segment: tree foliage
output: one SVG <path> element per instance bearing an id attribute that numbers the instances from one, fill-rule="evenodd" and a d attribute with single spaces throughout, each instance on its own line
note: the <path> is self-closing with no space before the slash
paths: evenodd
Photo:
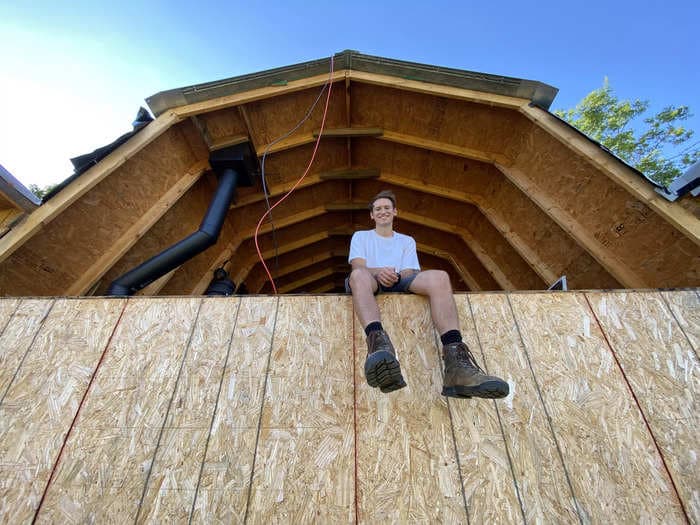
<path id="1" fill-rule="evenodd" d="M 615 95 L 606 78 L 603 87 L 593 90 L 572 109 L 555 111 L 556 115 L 568 122 L 653 180 L 665 186 L 684 172 L 686 167 L 700 160 L 700 141 L 692 141 L 694 131 L 684 128 L 682 123 L 693 115 L 687 106 L 669 106 L 652 116 L 643 116 L 649 108 L 649 100 L 621 100 Z"/>
<path id="2" fill-rule="evenodd" d="M 58 185 L 54 184 L 43 187 L 41 187 L 35 184 L 29 184 L 28 189 L 33 193 L 40 199 L 42 199 L 52 190 Z"/>

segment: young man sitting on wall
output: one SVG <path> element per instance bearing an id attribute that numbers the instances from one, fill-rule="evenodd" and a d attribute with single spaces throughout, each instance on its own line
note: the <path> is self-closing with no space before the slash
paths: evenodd
<path id="1" fill-rule="evenodd" d="M 509 385 L 498 377 L 486 375 L 476 362 L 467 345 L 463 342 L 459 328 L 458 315 L 448 274 L 441 270 L 421 270 L 418 261 L 415 241 L 412 237 L 393 231 L 393 221 L 397 213 L 395 195 L 390 191 L 381 191 L 369 203 L 370 217 L 376 224 L 373 230 L 358 231 L 354 233 L 350 244 L 349 261 L 353 269 L 346 283 L 346 289 L 351 292 L 358 317 L 364 328 L 367 338 L 368 354 L 365 364 L 365 374 L 368 384 L 373 387 L 379 387 L 382 392 L 390 392 L 406 386 L 395 351 L 388 335 L 382 327 L 379 310 L 375 296 L 379 292 L 409 292 L 429 297 L 433 322 L 441 337 L 445 370 L 442 395 L 461 398 L 481 397 L 486 398 L 501 398 L 508 395 Z"/>

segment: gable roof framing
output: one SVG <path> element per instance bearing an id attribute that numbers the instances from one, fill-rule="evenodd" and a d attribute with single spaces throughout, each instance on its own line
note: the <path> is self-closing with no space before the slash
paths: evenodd
<path id="1" fill-rule="evenodd" d="M 259 236 L 265 260 L 289 253 L 279 275 L 311 274 L 284 284 L 284 291 L 322 289 L 342 281 L 338 265 L 322 270 L 318 265 L 338 257 L 340 248 L 318 250 L 318 244 L 333 238 L 346 246 L 353 228 L 371 227 L 363 203 L 381 188 L 392 188 L 399 196 L 399 229 L 415 234 L 422 253 L 449 272 L 462 289 L 543 289 L 564 274 L 573 288 L 633 288 L 700 285 L 700 206 L 690 198 L 668 203 L 635 171 L 539 106 L 549 107 L 556 90 L 541 83 L 380 59 L 348 51 L 337 55 L 328 120 L 313 168 L 291 198 L 273 212 L 274 226 L 265 223 Z M 295 185 L 316 140 L 322 111 L 317 108 L 306 123 L 286 139 L 272 144 L 302 117 L 328 78 L 329 58 L 243 77 L 160 93 L 147 100 L 158 117 L 146 128 L 74 181 L 0 239 L 0 292 L 7 295 L 79 295 L 105 292 L 110 280 L 184 236 L 201 216 L 215 185 L 207 162 L 210 151 L 248 140 L 259 156 L 267 150 L 266 172 L 270 199 L 274 201 Z M 219 243 L 158 281 L 149 290 L 163 294 L 203 294 L 214 269 L 224 264 L 237 283 L 252 282 L 256 291 L 264 289 L 263 276 L 252 239 L 256 223 L 267 207 L 259 180 L 253 188 L 241 188 L 226 220 Z M 83 222 L 97 221 L 92 229 Z"/>

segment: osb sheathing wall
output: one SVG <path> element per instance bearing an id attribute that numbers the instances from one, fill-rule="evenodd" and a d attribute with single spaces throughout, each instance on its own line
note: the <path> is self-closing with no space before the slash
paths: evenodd
<path id="1" fill-rule="evenodd" d="M 483 367 L 509 381 L 512 393 L 503 400 L 459 400 L 442 398 L 439 348 L 426 299 L 408 295 L 380 297 L 385 326 L 393 338 L 409 387 L 388 395 L 367 386 L 363 378 L 364 338 L 348 296 L 252 296 L 224 298 L 2 299 L 0 303 L 0 515 L 5 523 L 51 522 L 142 523 L 406 523 L 669 523 L 700 522 L 698 447 L 700 300 L 697 291 L 456 294 L 463 334 Z"/>
<path id="2" fill-rule="evenodd" d="M 572 290 L 700 286 L 700 204 L 690 196 L 673 203 L 665 201 L 638 174 L 544 110 L 529 106 L 528 100 L 357 71 L 336 71 L 324 134 L 309 173 L 293 195 L 273 212 L 275 230 L 265 221 L 258 238 L 262 253 L 288 292 L 336 291 L 349 267 L 335 260 L 325 269 L 321 262 L 345 255 L 353 230 L 372 227 L 365 207 L 367 199 L 381 189 L 390 188 L 399 196 L 397 230 L 415 236 L 423 266 L 447 270 L 457 291 L 545 289 L 564 274 Z M 217 183 L 208 166 L 209 152 L 223 146 L 249 141 L 259 156 L 266 151 L 267 186 L 274 202 L 291 188 L 303 173 L 313 153 L 322 118 L 322 102 L 296 131 L 280 142 L 274 141 L 292 129 L 307 112 L 328 76 L 320 75 L 171 109 L 33 213 L 0 240 L 0 295 L 97 295 L 105 293 L 113 279 L 196 230 Z M 198 295 L 206 289 L 215 268 L 224 264 L 236 282 L 254 293 L 270 290 L 252 238 L 258 221 L 267 208 L 259 178 L 253 187 L 239 189 L 217 244 L 146 288 L 145 295 Z M 305 271 L 314 281 L 294 277 Z M 332 250 L 318 248 L 324 242 L 335 245 Z"/>

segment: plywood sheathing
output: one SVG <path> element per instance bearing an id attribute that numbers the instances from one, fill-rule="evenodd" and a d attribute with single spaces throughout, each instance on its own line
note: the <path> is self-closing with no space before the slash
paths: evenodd
<path id="1" fill-rule="evenodd" d="M 134 299 L 124 300 L 24 300 L 0 335 L 6 348 L 29 346 L 8 395 L 14 404 L 0 404 L 1 509 L 13 521 L 31 521 L 44 494 L 38 521 L 185 521 L 191 516 L 200 521 L 335 521 L 418 520 L 512 522 L 684 521 L 681 500 L 692 522 L 698 519 L 696 502 L 697 470 L 692 463 L 697 420 L 683 415 L 697 410 L 698 363 L 687 341 L 699 338 L 692 323 L 678 324 L 665 303 L 685 304 L 690 292 L 619 293 L 457 294 L 463 334 L 483 367 L 509 380 L 512 394 L 502 401 L 443 399 L 439 347 L 426 299 L 408 295 L 380 296 L 384 322 L 397 349 L 409 387 L 386 396 L 367 386 L 363 379 L 364 335 L 354 318 L 349 296 Z M 35 309 L 31 319 L 46 319 L 20 335 L 15 326 L 28 324 L 19 314 L 25 304 Z M 8 460 L 20 443 L 27 453 L 24 470 Z M 19 441 L 14 435 L 20 427 L 32 440 Z M 679 500 L 663 464 L 663 457 L 678 490 Z"/>
<path id="2" fill-rule="evenodd" d="M 697 356 L 700 352 L 700 339 L 697 334 L 700 334 L 700 295 L 697 290 L 691 290 L 687 291 L 661 292 L 663 298 L 667 304 L 674 318 L 678 323 L 692 348 Z"/>
<path id="3" fill-rule="evenodd" d="M 229 211 L 223 228 L 216 245 L 183 265 L 161 292 L 165 295 L 189 294 L 201 278 L 208 273 L 211 279 L 210 266 L 221 247 L 231 244 L 239 247 L 244 240 L 253 238 L 257 224 L 267 209 L 266 203 L 261 201 L 244 208 L 235 208 Z M 300 190 L 295 199 L 291 199 L 274 209 L 272 216 L 277 228 L 313 217 L 317 217 L 323 210 L 314 207 L 319 203 L 326 202 L 333 197 L 338 188 L 342 186 L 343 182 L 329 182 L 328 184 L 320 185 Z M 253 253 L 245 253 L 238 249 L 234 252 L 236 258 L 248 258 Z M 261 224 L 260 234 L 266 234 L 272 230 L 266 220 L 263 228 Z M 234 258 L 233 252 L 228 258 Z M 205 195 L 206 200 L 212 198 Z"/>
<path id="4" fill-rule="evenodd" d="M 41 499 L 69 428 L 105 346 L 124 305 L 123 301 L 85 300 L 58 299 L 53 306 L 50 301 L 29 303 L 25 306 L 40 305 L 42 310 L 52 307 L 35 336 L 31 336 L 31 345 L 23 352 L 27 338 L 23 336 L 4 342 L 3 353 L 24 353 L 22 361 L 12 368 L 15 374 L 4 395 L 0 409 L 1 428 L 0 433 L 0 464 L 4 465 L 1 476 L 2 496 L 0 511 L 6 521 L 17 523 L 31 521 Z M 26 320 L 18 311 L 11 324 L 20 324 Z M 14 327 L 8 326 L 2 336 L 12 332 Z"/>
<path id="5" fill-rule="evenodd" d="M 519 139 L 520 120 L 518 114 L 510 110 L 474 103 L 359 83 L 353 83 L 353 93 L 352 120 L 354 125 L 360 127 L 376 126 L 392 132 L 472 149 L 491 159 L 497 158 L 505 163 L 516 155 L 520 148 Z"/>
<path id="6" fill-rule="evenodd" d="M 587 294 L 597 318 L 607 335 L 607 339 L 619 360 L 622 370 L 651 426 L 678 489 L 687 506 L 686 510 L 693 522 L 700 522 L 700 466 L 697 459 L 700 452 L 697 429 L 700 424 L 700 361 L 681 327 L 658 291 L 631 295 L 593 293 Z M 697 299 L 688 305 L 689 316 L 697 316 L 700 306 Z"/>
<path id="7" fill-rule="evenodd" d="M 253 141 L 256 145 L 258 155 L 263 155 L 264 147 L 292 130 L 307 113 L 318 96 L 320 91 L 317 87 L 306 90 L 248 103 L 244 106 L 252 128 Z M 342 82 L 335 82 L 332 87 L 332 91 L 325 123 L 326 128 L 341 127 L 345 125 L 345 95 Z M 299 137 L 312 137 L 313 131 L 319 129 L 322 121 L 327 95 L 327 89 L 319 100 L 309 117 L 288 139 L 292 141 Z"/>
<path id="8" fill-rule="evenodd" d="M 301 264 L 290 267 L 286 267 L 281 264 L 278 272 L 275 271 L 275 260 L 270 261 L 269 269 L 275 276 L 275 281 L 278 289 L 286 288 L 290 285 L 302 279 L 307 279 L 311 276 L 324 272 L 329 272 L 329 276 L 337 273 L 344 276 L 349 273 L 349 266 L 347 262 L 347 255 L 328 253 Z M 260 278 L 257 282 L 257 287 L 248 289 L 254 293 L 259 293 L 262 285 L 268 278 L 266 273 L 260 272 Z M 262 263 L 258 266 L 262 269 Z"/>
<path id="9" fill-rule="evenodd" d="M 347 247 L 345 242 L 337 237 L 326 239 L 287 253 L 280 255 L 276 258 L 274 256 L 266 263 L 275 278 L 282 272 L 295 271 L 304 268 L 306 265 L 329 259 L 336 256 L 344 256 L 347 260 Z M 247 279 L 247 285 L 250 290 L 258 290 L 262 282 L 268 278 L 259 260 L 251 270 Z"/>
<path id="10" fill-rule="evenodd" d="M 107 177 L 64 210 L 0 264 L 0 293 L 6 295 L 43 295 L 60 294 L 108 250 L 162 196 L 201 159 L 203 152 L 193 147 L 190 141 L 195 139 L 191 122 L 187 121 L 169 129 L 117 168 L 111 176 Z"/>
<path id="11" fill-rule="evenodd" d="M 110 283 L 123 274 L 139 265 L 197 230 L 205 214 L 215 186 L 215 180 L 213 176 L 207 176 L 199 179 L 186 194 L 181 197 L 153 226 L 150 230 L 135 243 L 128 252 L 105 273 L 96 292 L 97 296 L 105 294 L 109 287 Z M 201 259 L 206 259 L 212 256 L 212 252 L 206 251 L 201 254 L 199 259 L 196 257 L 186 263 L 191 266 L 199 266 Z"/>
<path id="12" fill-rule="evenodd" d="M 546 285 L 532 269 L 483 216 L 475 206 L 436 196 L 426 199 L 415 193 L 400 186 L 373 181 L 356 181 L 353 186 L 355 195 L 366 202 L 383 188 L 392 190 L 396 195 L 399 212 L 394 224 L 397 231 L 404 231 L 410 234 L 415 223 L 427 225 L 437 230 L 446 231 L 457 234 L 480 259 L 485 267 L 491 265 L 494 273 L 498 275 L 499 286 L 506 289 L 546 289 Z M 410 224 L 401 224 L 405 218 Z"/>
<path id="13" fill-rule="evenodd" d="M 575 221 L 573 228 L 583 230 L 595 238 L 600 247 L 622 264 L 630 268 L 640 281 L 636 286 L 644 286 L 648 283 L 662 283 L 666 286 L 681 286 L 698 282 L 700 275 L 700 246 L 651 209 L 647 204 L 613 181 L 599 168 L 579 154 L 571 150 L 536 124 L 532 124 L 527 136 L 527 142 L 515 161 L 514 168 L 523 172 L 530 184 L 530 194 L 541 192 L 550 200 L 556 201 L 558 206 Z"/>

